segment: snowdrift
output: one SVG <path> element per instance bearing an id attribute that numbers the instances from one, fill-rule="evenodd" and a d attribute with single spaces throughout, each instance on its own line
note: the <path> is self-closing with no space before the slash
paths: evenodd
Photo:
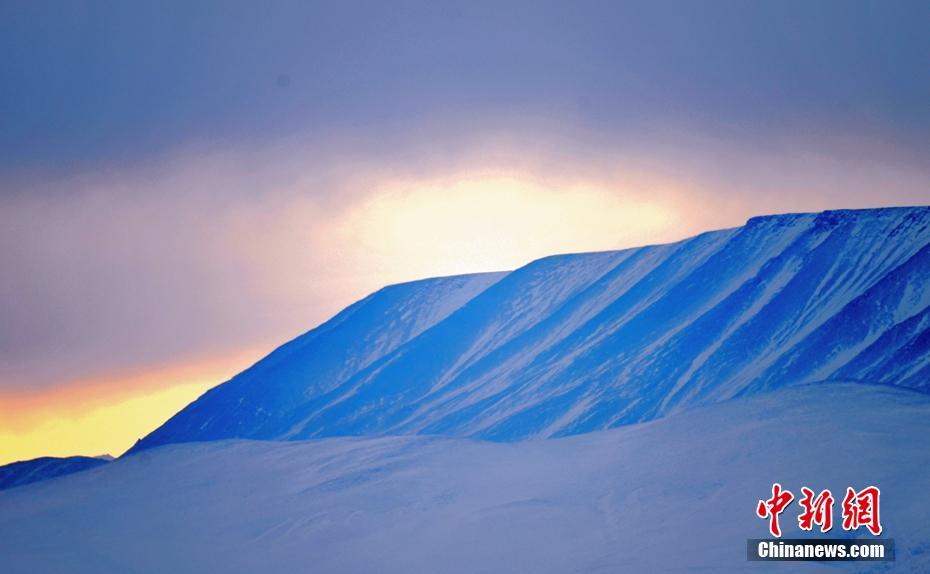
<path id="1" fill-rule="evenodd" d="M 745 556 L 746 539 L 766 536 L 766 522 L 754 516 L 755 501 L 768 495 L 773 480 L 796 491 L 803 485 L 840 492 L 847 486 L 881 485 L 883 536 L 897 539 L 896 572 L 926 572 L 930 567 L 930 450 L 926 446 L 930 399 L 919 392 L 860 384 L 820 384 L 783 389 L 617 429 L 558 439 L 504 443 L 423 436 L 327 439 L 290 442 L 232 441 L 168 446 L 147 450 L 87 472 L 0 492 L 0 553 L 5 574 L 56 572 L 192 573 L 197 572 L 453 573 L 500 572 L 634 572 L 885 571 L 889 564 L 748 563 Z M 781 518 L 786 538 L 799 534 L 793 510 Z"/>

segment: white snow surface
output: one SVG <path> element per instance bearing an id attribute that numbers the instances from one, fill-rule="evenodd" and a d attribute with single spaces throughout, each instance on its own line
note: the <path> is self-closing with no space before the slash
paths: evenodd
<path id="1" fill-rule="evenodd" d="M 658 420 L 564 438 L 504 443 L 436 436 L 343 437 L 287 442 L 237 440 L 170 445 L 145 450 L 94 470 L 0 492 L 0 571 L 7 573 L 119 573 L 253 572 L 387 573 L 750 572 L 787 571 L 925 572 L 930 570 L 930 451 L 925 438 L 930 419 L 930 396 L 887 386 L 832 383 L 791 387 L 683 412 Z M 797 494 L 802 486 L 839 492 L 872 484 L 880 487 L 883 536 L 896 539 L 898 559 L 893 563 L 747 563 L 745 539 L 766 537 L 766 522 L 753 514 L 757 499 L 767 497 L 775 481 Z M 796 503 L 781 516 L 786 538 L 798 535 Z"/>

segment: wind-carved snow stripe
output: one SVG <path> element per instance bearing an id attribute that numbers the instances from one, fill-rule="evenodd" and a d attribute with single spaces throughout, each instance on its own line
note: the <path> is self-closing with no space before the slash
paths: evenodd
<path id="1" fill-rule="evenodd" d="M 556 256 L 537 261 L 509 274 L 436 279 L 385 288 L 351 307 L 317 329 L 285 345 L 242 374 L 202 396 L 145 439 L 137 450 L 161 444 L 238 437 L 269 439 L 352 435 L 429 433 L 507 440 L 582 433 L 655 418 L 668 412 L 830 376 L 930 389 L 930 333 L 925 326 L 930 319 L 930 208 L 893 208 L 755 217 L 743 227 L 703 234 L 677 243 L 604 253 Z"/>
<path id="2" fill-rule="evenodd" d="M 815 344 L 814 337 L 835 341 L 829 350 L 817 353 L 822 363 L 809 370 L 805 380 L 817 380 L 826 379 L 837 372 L 886 332 L 930 305 L 930 244 L 926 244 L 920 250 L 864 293 L 849 303 L 838 313 L 822 324 L 821 328 L 812 333 L 798 344 Z M 837 347 L 844 337 L 849 336 L 849 327 L 842 323 L 861 318 L 860 308 L 870 312 L 867 323 L 855 332 L 865 331 L 846 347 Z M 806 360 L 809 353 L 798 353 L 793 349 L 781 354 L 788 358 L 781 369 L 787 369 Z"/>
<path id="3" fill-rule="evenodd" d="M 521 291 L 510 308 L 503 311 L 501 315 L 512 317 L 506 325 L 490 323 L 473 344 L 442 376 L 433 386 L 431 393 L 439 391 L 465 368 L 537 324 L 540 316 L 544 317 L 587 286 L 609 273 L 610 269 L 631 256 L 636 251 L 632 249 L 624 251 L 549 257 L 530 265 L 550 264 L 561 259 L 567 260 L 567 264 L 560 265 L 542 275 L 536 275 L 530 289 Z M 532 300 L 532 305 L 526 304 Z"/>
<path id="4" fill-rule="evenodd" d="M 452 389 L 444 395 L 439 394 L 447 385 L 438 385 L 424 398 L 423 403 L 408 419 L 413 419 L 423 412 L 437 410 L 451 414 L 469 407 L 498 393 L 508 385 L 508 375 L 522 368 L 536 357 L 540 351 L 549 347 L 575 330 L 581 324 L 616 299 L 618 289 L 621 295 L 636 283 L 635 277 L 645 275 L 663 260 L 671 248 L 667 245 L 653 248 L 628 249 L 618 253 L 613 266 L 602 271 L 597 281 L 582 292 L 575 294 L 558 309 L 557 313 L 572 305 L 577 305 L 578 309 L 556 324 L 555 329 L 534 346 L 523 350 L 512 358 L 497 365 L 494 370 L 468 384 Z M 451 403 L 455 404 L 455 411 L 441 411 L 441 405 Z M 635 255 L 638 261 L 633 268 L 628 268 L 627 264 Z M 615 278 L 609 277 L 621 268 L 624 272 Z M 464 402 L 455 401 L 463 395 L 470 395 Z M 493 380 L 501 381 L 501 385 L 488 384 Z M 535 329 L 548 319 L 536 323 Z M 419 428 L 426 425 L 422 424 L 411 428 Z M 400 427 L 407 425 L 409 421 L 405 421 Z"/>
<path id="5" fill-rule="evenodd" d="M 654 272 L 674 257 L 680 257 L 681 252 L 696 246 L 697 250 L 687 261 L 687 265 L 677 267 L 672 277 L 681 277 L 720 250 L 736 230 L 727 230 L 710 233 L 673 245 L 644 248 L 640 253 L 646 256 L 648 263 L 645 267 L 637 266 L 638 279 L 631 281 L 621 281 L 624 290 L 619 293 L 605 292 L 610 294 L 592 310 L 596 310 L 597 314 L 587 313 L 573 321 L 575 328 L 563 330 L 559 342 L 596 322 L 606 309 L 631 290 L 650 278 Z M 512 394 L 523 393 L 528 387 L 544 387 L 551 380 L 557 378 L 574 359 L 599 342 L 605 332 L 609 335 L 610 331 L 599 326 L 593 328 L 592 333 L 575 346 L 575 350 L 568 350 L 559 357 L 558 361 L 542 371 L 534 374 L 532 379 L 521 384 L 513 390 Z M 504 411 L 504 414 L 515 414 L 529 405 L 536 404 L 558 395 L 558 390 L 553 389 L 544 394 L 526 398 L 527 403 L 523 404 L 513 401 L 515 405 Z M 653 290 L 644 300 L 635 304 L 622 315 L 620 320 L 615 320 L 614 324 L 622 321 L 624 317 L 634 317 L 639 309 L 648 307 L 651 302 L 662 296 Z M 484 396 L 498 394 L 509 385 L 506 378 L 498 378 L 499 383 L 483 392 Z M 531 357 L 526 354 L 524 362 L 535 358 L 536 354 Z M 500 413 L 500 406 L 494 412 Z M 490 425 L 482 425 L 482 429 Z"/>
<path id="6" fill-rule="evenodd" d="M 793 233 L 784 233 L 779 241 L 765 244 L 765 248 L 746 260 L 751 263 L 719 289 L 700 307 L 695 309 L 677 325 L 666 331 L 652 343 L 643 349 L 640 355 L 645 356 L 651 355 L 658 349 L 683 330 L 689 327 L 699 318 L 731 296 L 752 279 L 758 276 L 761 271 L 769 262 L 783 254 L 804 232 L 804 228 L 792 228 Z M 777 289 L 770 294 L 778 293 Z M 630 375 L 629 370 L 624 375 Z"/>
<path id="7" fill-rule="evenodd" d="M 833 299 L 805 298 L 805 307 L 818 311 L 809 313 L 795 321 L 785 323 L 774 337 L 772 343 L 763 354 L 755 358 L 752 364 L 748 364 L 737 374 L 733 377 L 732 386 L 735 392 L 759 378 L 774 365 L 795 353 L 795 348 L 840 312 L 863 291 L 856 292 L 837 290 Z M 909 244 L 910 248 L 902 253 L 912 257 L 917 250 L 926 245 L 930 238 L 926 235 L 922 238 L 917 238 Z M 884 238 L 887 230 L 880 228 L 869 238 L 873 241 Z M 848 252 L 850 248 L 847 241 L 847 246 L 834 257 L 838 258 Z M 888 269 L 878 278 L 878 283 L 887 275 Z M 865 291 L 872 288 L 877 282 L 872 282 Z M 866 248 L 873 248 L 870 241 Z M 891 262 L 901 265 L 900 260 Z"/>
<path id="8" fill-rule="evenodd" d="M 674 272 L 667 280 L 651 291 L 647 297 L 631 306 L 627 311 L 598 327 L 584 344 L 589 345 L 595 344 L 624 324 L 654 304 L 663 297 L 683 278 L 710 258 L 725 248 L 733 233 L 730 229 L 716 233 L 705 234 L 692 239 L 681 242 L 676 250 L 670 253 L 653 268 L 654 270 L 681 252 L 695 247 L 698 251 L 690 255 Z M 649 278 L 648 274 L 641 278 L 640 282 Z M 634 284 L 631 288 L 638 285 Z"/>
<path id="9" fill-rule="evenodd" d="M 701 352 L 691 364 L 686 372 L 679 377 L 670 391 L 660 404 L 660 411 L 665 413 L 669 403 L 674 400 L 690 381 L 693 376 L 716 351 L 732 337 L 735 332 L 753 317 L 781 291 L 790 280 L 794 277 L 802 263 L 799 259 L 794 258 L 781 268 L 773 279 L 767 282 L 761 294 L 739 316 L 726 330 L 723 335 Z M 701 390 L 699 382 L 695 381 L 691 390 L 685 399 Z"/>
<path id="10" fill-rule="evenodd" d="M 846 243 L 856 245 L 854 260 L 850 261 L 845 257 L 850 250 L 845 249 L 834 260 L 830 271 L 824 275 L 823 279 L 807 303 L 808 310 L 812 313 L 831 316 L 859 293 L 863 292 L 878 281 L 891 269 L 896 267 L 913 255 L 920 245 L 910 241 L 889 240 L 888 228 L 901 229 L 904 221 L 909 218 L 905 213 L 892 220 L 886 222 L 884 217 L 876 221 L 854 221 Z M 868 245 L 866 249 L 859 248 L 862 241 L 867 241 Z M 800 323 L 808 323 L 807 317 L 803 317 Z"/>
<path id="11" fill-rule="evenodd" d="M 847 348 L 833 357 L 825 364 L 812 374 L 813 378 L 828 378 L 847 364 L 873 343 L 888 330 L 921 313 L 930 307 L 930 277 L 919 283 L 908 282 L 893 311 L 888 319 L 873 326 L 867 337 L 862 339 L 853 346 Z M 909 373 L 915 373 L 919 368 L 919 363 L 902 375 L 904 379 L 908 378 Z M 930 350 L 926 355 L 930 358 Z"/>

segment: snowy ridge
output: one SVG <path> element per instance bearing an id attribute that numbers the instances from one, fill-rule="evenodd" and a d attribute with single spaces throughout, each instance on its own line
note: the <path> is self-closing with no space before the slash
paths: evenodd
<path id="1" fill-rule="evenodd" d="M 73 457 L 42 457 L 30 460 L 14 462 L 0 467 L 0 490 L 11 488 L 83 471 L 109 463 L 112 459 L 104 457 L 71 456 Z"/>
<path id="2" fill-rule="evenodd" d="M 238 377 L 208 393 L 143 440 L 136 450 L 159 444 L 235 437 L 296 439 L 339 435 L 434 434 L 506 440 L 579 434 L 652 419 L 682 409 L 801 383 L 839 378 L 930 389 L 930 208 L 914 207 L 753 217 L 741 228 L 706 233 L 677 243 L 614 252 L 546 257 L 505 275 L 457 278 L 470 286 L 459 291 L 448 315 L 418 329 L 406 328 L 406 315 L 391 306 L 357 323 L 350 338 L 337 339 L 327 324 L 312 332 L 314 344 L 338 356 L 338 369 L 319 357 L 278 351 Z M 409 298 L 410 314 L 421 304 L 421 297 Z M 391 341 L 379 347 L 362 341 Z M 423 305 L 439 305 L 426 296 Z"/>
<path id="3" fill-rule="evenodd" d="M 338 386 L 351 376 L 443 319 L 468 300 L 502 277 L 502 272 L 462 276 L 442 277 L 386 287 L 347 308 L 319 327 L 283 345 L 262 360 L 224 384 L 210 390 L 171 419 L 171 427 L 162 427 L 146 437 L 145 445 L 236 437 L 263 438 L 280 437 L 287 429 L 293 412 L 311 398 Z"/>

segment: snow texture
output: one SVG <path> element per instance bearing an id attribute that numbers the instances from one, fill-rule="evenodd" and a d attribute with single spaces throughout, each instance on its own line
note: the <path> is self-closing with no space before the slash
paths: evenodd
<path id="1" fill-rule="evenodd" d="M 680 410 L 808 382 L 841 379 L 930 390 L 930 207 L 913 207 L 780 215 L 751 218 L 744 227 L 706 233 L 677 243 L 610 252 L 544 257 L 510 273 L 441 278 L 389 287 L 348 308 L 326 324 L 284 346 L 228 382 L 213 389 L 137 444 L 133 451 L 171 443 L 236 438 L 299 440 L 314 437 L 428 434 L 507 441 L 573 435 L 651 420 Z"/>
<path id="2" fill-rule="evenodd" d="M 655 421 L 566 438 L 503 443 L 461 438 L 416 436 L 321 439 L 295 442 L 229 441 L 165 446 L 140 452 L 94 470 L 0 492 L 0 553 L 4 574 L 111 572 L 129 573 L 270 572 L 380 573 L 755 572 L 926 572 L 930 567 L 930 451 L 926 444 L 930 397 L 918 392 L 877 385 L 826 383 L 788 388 L 679 413 Z M 774 480 L 797 494 L 802 486 L 839 492 L 872 484 L 880 486 L 883 536 L 896 539 L 897 559 L 894 563 L 747 563 L 746 538 L 767 537 L 767 522 L 754 516 L 757 499 L 768 497 Z M 799 536 L 795 502 L 780 520 L 786 537 Z M 831 536 L 853 536 L 836 526 Z"/>

